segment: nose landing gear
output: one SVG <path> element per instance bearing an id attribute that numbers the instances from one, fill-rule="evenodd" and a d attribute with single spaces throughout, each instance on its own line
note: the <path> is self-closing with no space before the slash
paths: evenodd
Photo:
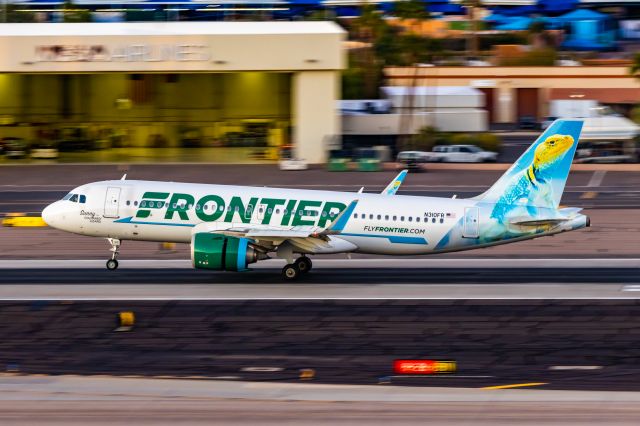
<path id="1" fill-rule="evenodd" d="M 119 239 L 111 238 L 107 238 L 107 240 L 111 246 L 110 250 L 112 254 L 110 259 L 106 262 L 106 266 L 108 270 L 114 270 L 118 268 L 118 262 L 116 258 L 119 253 L 119 250 L 121 243 Z"/>

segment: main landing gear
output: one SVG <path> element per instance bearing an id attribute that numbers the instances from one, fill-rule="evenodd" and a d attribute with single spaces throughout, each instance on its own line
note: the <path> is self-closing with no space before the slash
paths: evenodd
<path id="1" fill-rule="evenodd" d="M 106 262 L 106 266 L 108 270 L 114 270 L 118 268 L 118 262 L 116 258 L 119 253 L 119 250 L 121 243 L 119 239 L 107 238 L 107 240 L 111 246 L 110 250 L 112 254 L 110 259 Z"/>
<path id="2" fill-rule="evenodd" d="M 290 281 L 298 279 L 302 275 L 308 273 L 312 268 L 312 261 L 308 257 L 304 256 L 298 258 L 294 263 L 285 265 L 282 271 L 282 274 L 285 279 Z"/>

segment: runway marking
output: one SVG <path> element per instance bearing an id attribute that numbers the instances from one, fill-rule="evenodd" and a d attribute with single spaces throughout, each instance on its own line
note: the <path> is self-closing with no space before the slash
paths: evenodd
<path id="1" fill-rule="evenodd" d="M 240 371 L 245 372 L 270 373 L 275 372 L 279 372 L 284 370 L 284 368 L 280 367 L 268 367 L 262 366 L 264 367 L 244 367 L 240 369 Z"/>
<path id="2" fill-rule="evenodd" d="M 593 174 L 590 180 L 587 185 L 589 187 L 599 187 L 601 184 L 607 172 L 606 170 L 598 170 L 593 173 Z"/>
<path id="3" fill-rule="evenodd" d="M 602 366 L 594 365 L 573 365 L 575 366 L 567 365 L 558 365 L 556 366 L 551 366 L 550 365 L 549 370 L 561 371 L 574 370 L 599 370 L 603 368 Z"/>
<path id="4" fill-rule="evenodd" d="M 506 385 L 502 385 L 483 387 L 479 389 L 488 390 L 509 389 L 515 388 L 528 387 L 536 386 L 540 386 L 548 384 L 549 383 L 543 382 L 533 382 L 529 383 L 511 384 Z"/>
<path id="5" fill-rule="evenodd" d="M 625 285 L 621 291 L 632 292 L 640 291 L 640 285 Z"/>

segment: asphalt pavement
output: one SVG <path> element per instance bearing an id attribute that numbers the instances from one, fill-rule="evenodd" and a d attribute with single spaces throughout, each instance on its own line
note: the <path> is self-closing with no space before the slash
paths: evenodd
<path id="1" fill-rule="evenodd" d="M 473 388 L 525 384 L 542 389 L 640 391 L 639 347 L 635 344 L 640 336 L 640 303 L 636 300 L 469 300 L 442 300 L 228 301 L 123 301 L 97 302 L 63 301 L 0 302 L 1 365 L 12 371 L 29 374 L 91 374 L 189 377 L 271 382 L 299 382 L 300 369 L 314 369 L 315 375 L 311 383 L 358 384 L 389 384 L 403 386 L 468 387 Z M 453 360 L 457 362 L 457 373 L 405 377 L 394 374 L 392 364 L 395 359 L 420 359 Z M 135 314 L 135 325 L 131 331 L 117 331 L 116 313 L 129 310 Z"/>

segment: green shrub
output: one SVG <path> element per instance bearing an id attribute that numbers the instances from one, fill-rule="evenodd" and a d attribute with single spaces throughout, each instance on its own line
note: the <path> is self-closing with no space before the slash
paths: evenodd
<path id="1" fill-rule="evenodd" d="M 474 136 L 466 133 L 457 133 L 453 135 L 452 136 L 450 140 L 450 144 L 455 145 L 474 145 L 476 140 Z"/>
<path id="2" fill-rule="evenodd" d="M 480 133 L 476 138 L 475 144 L 481 148 L 487 151 L 500 152 L 502 145 L 502 140 L 496 135 L 492 133 Z"/>

